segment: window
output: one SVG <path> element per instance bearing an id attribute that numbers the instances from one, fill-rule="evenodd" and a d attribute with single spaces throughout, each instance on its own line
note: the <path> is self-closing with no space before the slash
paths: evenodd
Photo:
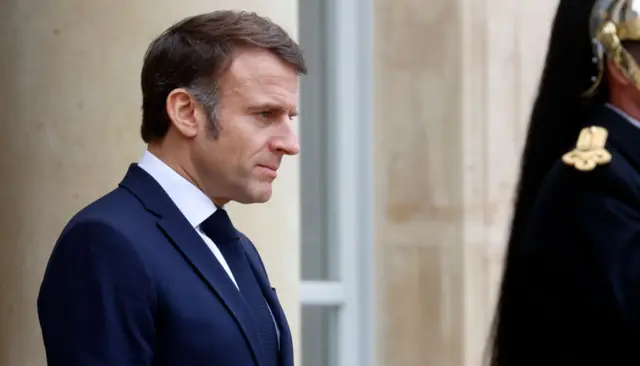
<path id="1" fill-rule="evenodd" d="M 372 271 L 373 253 L 372 219 L 371 116 L 371 4 L 369 0 L 301 0 L 299 4 L 300 43 L 305 53 L 310 74 L 302 78 L 300 112 L 302 195 L 301 301 L 302 311 L 302 366 L 373 366 L 372 347 L 374 326 L 373 317 Z"/>

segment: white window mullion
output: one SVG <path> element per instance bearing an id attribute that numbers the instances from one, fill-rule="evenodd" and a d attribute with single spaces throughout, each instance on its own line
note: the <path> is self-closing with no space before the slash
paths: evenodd
<path id="1" fill-rule="evenodd" d="M 301 295 L 300 300 L 302 305 L 321 306 L 342 306 L 345 301 L 344 285 L 340 282 L 320 281 L 303 281 L 301 285 Z"/>
<path id="2" fill-rule="evenodd" d="M 373 366 L 372 347 L 372 321 L 371 266 L 373 256 L 371 198 L 372 167 L 371 142 L 371 55 L 371 0 L 330 0 L 334 34 L 332 42 L 335 46 L 333 71 L 331 87 L 334 94 L 335 114 L 332 120 L 334 145 L 332 150 L 335 154 L 336 184 L 334 188 L 336 224 L 336 246 L 339 251 L 339 266 L 346 300 L 340 312 L 338 366 Z"/>
<path id="3" fill-rule="evenodd" d="M 320 355 L 319 350 L 327 345 L 314 339 L 315 333 L 307 334 L 307 342 L 312 349 L 311 358 L 319 363 L 330 361 L 331 366 L 374 366 L 373 269 L 374 255 L 372 195 L 372 90 L 371 73 L 373 0 L 303 0 L 305 22 L 300 23 L 300 27 L 309 26 L 305 38 L 311 45 L 312 55 L 321 72 L 312 76 L 304 95 L 308 103 L 301 106 L 303 129 L 306 116 L 319 124 L 307 127 L 306 133 L 312 149 L 307 149 L 307 162 L 317 162 L 303 172 L 308 182 L 307 190 L 315 195 L 303 198 L 309 213 L 306 217 L 306 241 L 310 247 L 303 262 L 315 264 L 313 256 L 317 254 L 320 261 L 324 261 L 328 275 L 321 278 L 307 276 L 301 283 L 300 302 L 309 312 L 312 324 L 318 323 L 318 311 L 329 311 L 338 317 L 332 317 L 321 334 L 328 331 L 336 347 L 330 346 L 329 355 Z M 326 175 L 315 176 L 323 169 L 311 168 L 326 160 Z M 313 212 L 322 213 L 322 220 L 313 220 Z M 314 211 L 315 205 L 325 205 L 323 209 Z M 313 266 L 307 273 L 318 272 Z M 316 193 L 322 191 L 325 201 Z M 328 248 L 327 254 L 317 248 Z M 317 20 L 322 24 L 308 25 Z M 327 46 L 318 47 L 321 42 Z"/>

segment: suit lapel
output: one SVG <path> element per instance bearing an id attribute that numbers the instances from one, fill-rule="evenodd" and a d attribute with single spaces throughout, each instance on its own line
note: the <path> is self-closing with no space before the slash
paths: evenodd
<path id="1" fill-rule="evenodd" d="M 293 347 L 291 333 L 287 320 L 274 288 L 271 287 L 264 273 L 258 268 L 261 268 L 254 258 L 247 252 L 247 244 L 244 243 L 245 252 L 246 254 L 255 278 L 259 284 L 262 293 L 266 300 L 275 320 L 278 325 L 280 333 L 280 343 L 279 362 L 280 366 L 294 366 L 293 351 Z"/>
<path id="2" fill-rule="evenodd" d="M 281 366 L 294 366 L 293 353 L 293 348 L 291 334 L 286 317 L 274 289 L 269 286 L 263 278 L 257 277 L 263 293 L 272 312 L 276 322 L 278 324 L 280 332 L 280 350 L 279 357 Z"/>
<path id="3" fill-rule="evenodd" d="M 135 164 L 132 164 L 120 185 L 134 194 L 152 214 L 158 217 L 158 227 L 169 239 L 182 254 L 184 258 L 207 285 L 221 300 L 236 320 L 250 346 L 256 365 L 262 357 L 262 351 L 257 329 L 249 309 L 226 272 L 198 234 L 160 186 L 153 178 Z"/>

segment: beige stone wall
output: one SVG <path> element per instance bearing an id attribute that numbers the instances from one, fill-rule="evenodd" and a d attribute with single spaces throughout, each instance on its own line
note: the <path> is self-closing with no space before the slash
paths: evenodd
<path id="1" fill-rule="evenodd" d="M 292 32 L 296 33 L 297 1 L 293 0 L 193 0 L 187 1 L 143 0 L 86 1 L 58 0 L 23 0 L 3 2 L 0 17 L 0 106 L 2 112 L 0 204 L 0 366 L 40 366 L 45 364 L 36 310 L 36 296 L 46 262 L 53 244 L 62 227 L 72 214 L 89 202 L 113 188 L 123 176 L 130 162 L 137 160 L 144 148 L 138 136 L 140 112 L 139 74 L 144 50 L 151 39 L 174 21 L 188 15 L 232 6 L 255 10 L 271 17 Z M 299 326 L 298 291 L 299 209 L 297 160 L 287 159 L 272 202 L 261 207 L 232 207 L 234 220 L 259 246 L 290 320 L 296 340 Z"/>
<path id="2" fill-rule="evenodd" d="M 378 200 L 377 214 L 378 324 L 379 366 L 480 366 L 497 287 L 520 155 L 527 119 L 540 73 L 550 25 L 558 0 L 523 2 L 503 0 L 422 1 L 416 0 L 375 0 L 375 6 L 376 196 Z"/>

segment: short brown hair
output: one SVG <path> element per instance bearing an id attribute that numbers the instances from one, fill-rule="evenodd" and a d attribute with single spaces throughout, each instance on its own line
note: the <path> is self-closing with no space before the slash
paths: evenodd
<path id="1" fill-rule="evenodd" d="M 219 120 L 217 114 L 219 79 L 230 63 L 234 49 L 243 46 L 256 47 L 269 50 L 281 59 L 294 67 L 299 74 L 306 74 L 307 71 L 304 58 L 298 45 L 282 28 L 270 20 L 255 13 L 231 11 L 226 10 L 191 16 L 177 23 L 164 32 L 151 43 L 145 55 L 141 76 L 142 97 L 142 116 L 141 137 L 147 143 L 164 138 L 171 124 L 165 107 L 168 94 L 176 88 L 185 88 L 203 105 L 211 120 L 211 131 L 216 137 L 219 132 Z"/>

